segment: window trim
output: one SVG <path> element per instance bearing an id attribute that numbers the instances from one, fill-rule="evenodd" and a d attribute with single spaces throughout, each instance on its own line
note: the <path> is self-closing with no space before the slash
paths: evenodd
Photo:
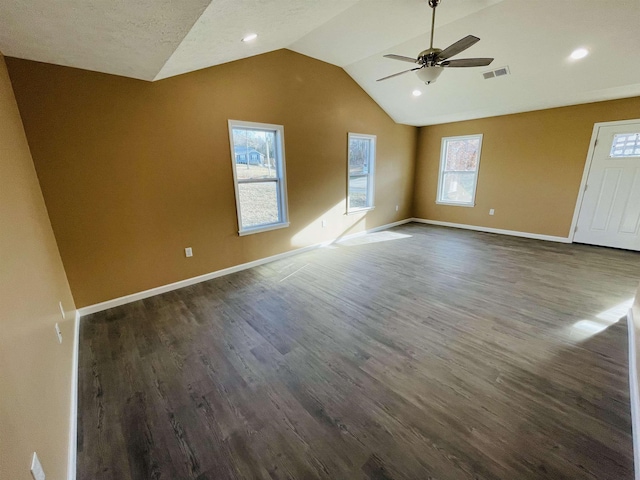
<path id="1" fill-rule="evenodd" d="M 442 137 L 441 143 L 440 162 L 438 178 L 437 194 L 435 203 L 441 205 L 455 206 L 472 208 L 476 205 L 475 201 L 478 183 L 483 138 L 483 134 L 471 134 L 469 135 Z M 471 201 L 466 203 L 446 201 L 441 200 L 442 187 L 444 179 L 444 170 L 446 163 L 445 146 L 448 141 L 457 140 L 474 139 L 479 138 L 478 156 L 475 174 L 475 180 L 472 194 Z"/>
<path id="2" fill-rule="evenodd" d="M 289 227 L 288 206 L 286 175 L 285 147 L 284 142 L 284 126 L 280 125 L 236 120 L 229 119 L 228 122 L 230 153 L 233 177 L 238 227 L 238 235 L 242 236 Z M 275 145 L 276 153 L 275 157 L 278 164 L 279 176 L 274 179 L 261 179 L 245 181 L 238 180 L 236 169 L 233 133 L 233 128 L 241 128 L 257 130 L 268 130 L 275 132 Z M 281 221 L 252 227 L 242 228 L 241 208 L 238 185 L 241 183 L 260 183 L 262 182 L 274 182 L 278 185 L 279 201 L 279 214 Z"/>
<path id="3" fill-rule="evenodd" d="M 347 152 L 346 171 L 347 169 L 346 196 L 346 214 L 350 215 L 368 211 L 375 209 L 375 173 L 376 169 L 377 139 L 376 135 L 348 132 Z M 349 146 L 352 138 L 370 140 L 372 147 L 370 153 L 370 173 L 353 175 L 354 177 L 358 176 L 367 177 L 372 181 L 368 181 L 367 194 L 367 198 L 371 200 L 366 207 L 352 208 L 349 205 L 349 181 L 352 176 L 349 170 Z"/>

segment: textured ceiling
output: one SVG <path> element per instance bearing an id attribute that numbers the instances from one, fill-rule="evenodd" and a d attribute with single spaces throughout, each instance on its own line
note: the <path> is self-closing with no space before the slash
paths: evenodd
<path id="1" fill-rule="evenodd" d="M 489 68 L 446 69 L 435 84 L 424 86 L 413 73 L 378 83 L 375 79 L 406 69 L 412 65 L 383 58 L 385 52 L 414 57 L 429 44 L 430 11 L 425 0 L 266 0 L 142 0 L 132 1 L 116 0 L 3 0 L 0 4 L 0 50 L 6 55 L 153 81 L 282 48 L 289 49 L 343 67 L 382 108 L 401 124 L 424 125 L 586 102 L 640 95 L 640 0 L 443 0 L 437 14 L 435 45 L 442 48 L 471 33 L 483 39 L 458 57 L 479 56 L 496 57 L 490 68 L 508 65 L 512 75 L 484 81 L 482 73 Z M 576 47 L 588 47 L 591 55 L 579 61 L 569 61 L 569 55 Z M 239 40 L 251 31 L 260 35 L 254 43 L 244 43 Z M 415 88 L 424 92 L 419 98 L 410 94 Z"/>
<path id="2" fill-rule="evenodd" d="M 4 55 L 148 80 L 153 79 L 176 49 L 209 4 L 209 0 L 182 0 L 178 3 L 172 0 L 101 0 L 95 1 L 73 0 L 1 0 L 0 5 L 0 50 Z"/>
<path id="3" fill-rule="evenodd" d="M 155 78 L 159 79 L 286 47 L 358 2 L 358 0 L 287 0 L 267 1 L 245 0 L 213 0 L 209 6 Z M 250 43 L 239 42 L 241 38 L 252 32 L 258 33 L 260 38 Z"/>

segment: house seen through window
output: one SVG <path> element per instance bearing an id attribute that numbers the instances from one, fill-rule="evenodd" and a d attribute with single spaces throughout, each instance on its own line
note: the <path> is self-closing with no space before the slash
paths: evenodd
<path id="1" fill-rule="evenodd" d="M 457 137 L 446 137 L 442 138 L 440 168 L 437 199 L 437 203 L 462 206 L 474 206 L 482 142 L 482 134 Z"/>
<path id="2" fill-rule="evenodd" d="M 283 126 L 229 120 L 229 127 L 239 229 L 241 235 L 288 226 L 284 150 L 284 130 Z"/>

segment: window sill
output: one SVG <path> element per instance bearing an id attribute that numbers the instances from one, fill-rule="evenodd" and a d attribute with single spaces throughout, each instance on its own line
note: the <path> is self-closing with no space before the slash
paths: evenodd
<path id="1" fill-rule="evenodd" d="M 285 223 L 272 224 L 266 225 L 253 228 L 249 228 L 242 230 L 238 231 L 239 236 L 244 236 L 252 234 L 264 232 L 284 228 L 289 227 L 289 222 L 283 222 Z"/>
<path id="2" fill-rule="evenodd" d="M 440 205 L 455 206 L 472 208 L 475 207 L 475 203 L 467 203 L 469 204 L 463 203 L 458 203 L 446 202 L 436 201 L 435 203 Z"/>
<path id="3" fill-rule="evenodd" d="M 367 212 L 375 209 L 375 205 L 371 207 L 361 208 L 357 209 L 353 209 L 347 210 L 346 215 L 352 215 L 364 212 Z"/>

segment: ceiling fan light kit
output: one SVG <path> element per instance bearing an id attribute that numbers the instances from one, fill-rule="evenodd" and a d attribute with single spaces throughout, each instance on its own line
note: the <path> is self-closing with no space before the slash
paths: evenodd
<path id="1" fill-rule="evenodd" d="M 419 79 L 428 85 L 436 81 L 445 67 L 467 67 L 488 66 L 493 60 L 493 58 L 478 58 L 458 59 L 448 60 L 452 57 L 469 48 L 481 39 L 470 34 L 451 45 L 443 50 L 438 48 L 433 47 L 436 7 L 440 4 L 441 0 L 428 0 L 428 4 L 432 9 L 432 17 L 430 37 L 430 47 L 420 53 L 416 59 L 404 56 L 392 54 L 384 55 L 385 58 L 417 64 L 417 67 L 394 74 L 379 79 L 376 81 L 383 81 L 410 72 L 415 71 Z"/>
<path id="2" fill-rule="evenodd" d="M 421 81 L 428 85 L 436 81 L 442 72 L 444 68 L 437 66 L 422 68 L 416 71 L 416 74 Z"/>

